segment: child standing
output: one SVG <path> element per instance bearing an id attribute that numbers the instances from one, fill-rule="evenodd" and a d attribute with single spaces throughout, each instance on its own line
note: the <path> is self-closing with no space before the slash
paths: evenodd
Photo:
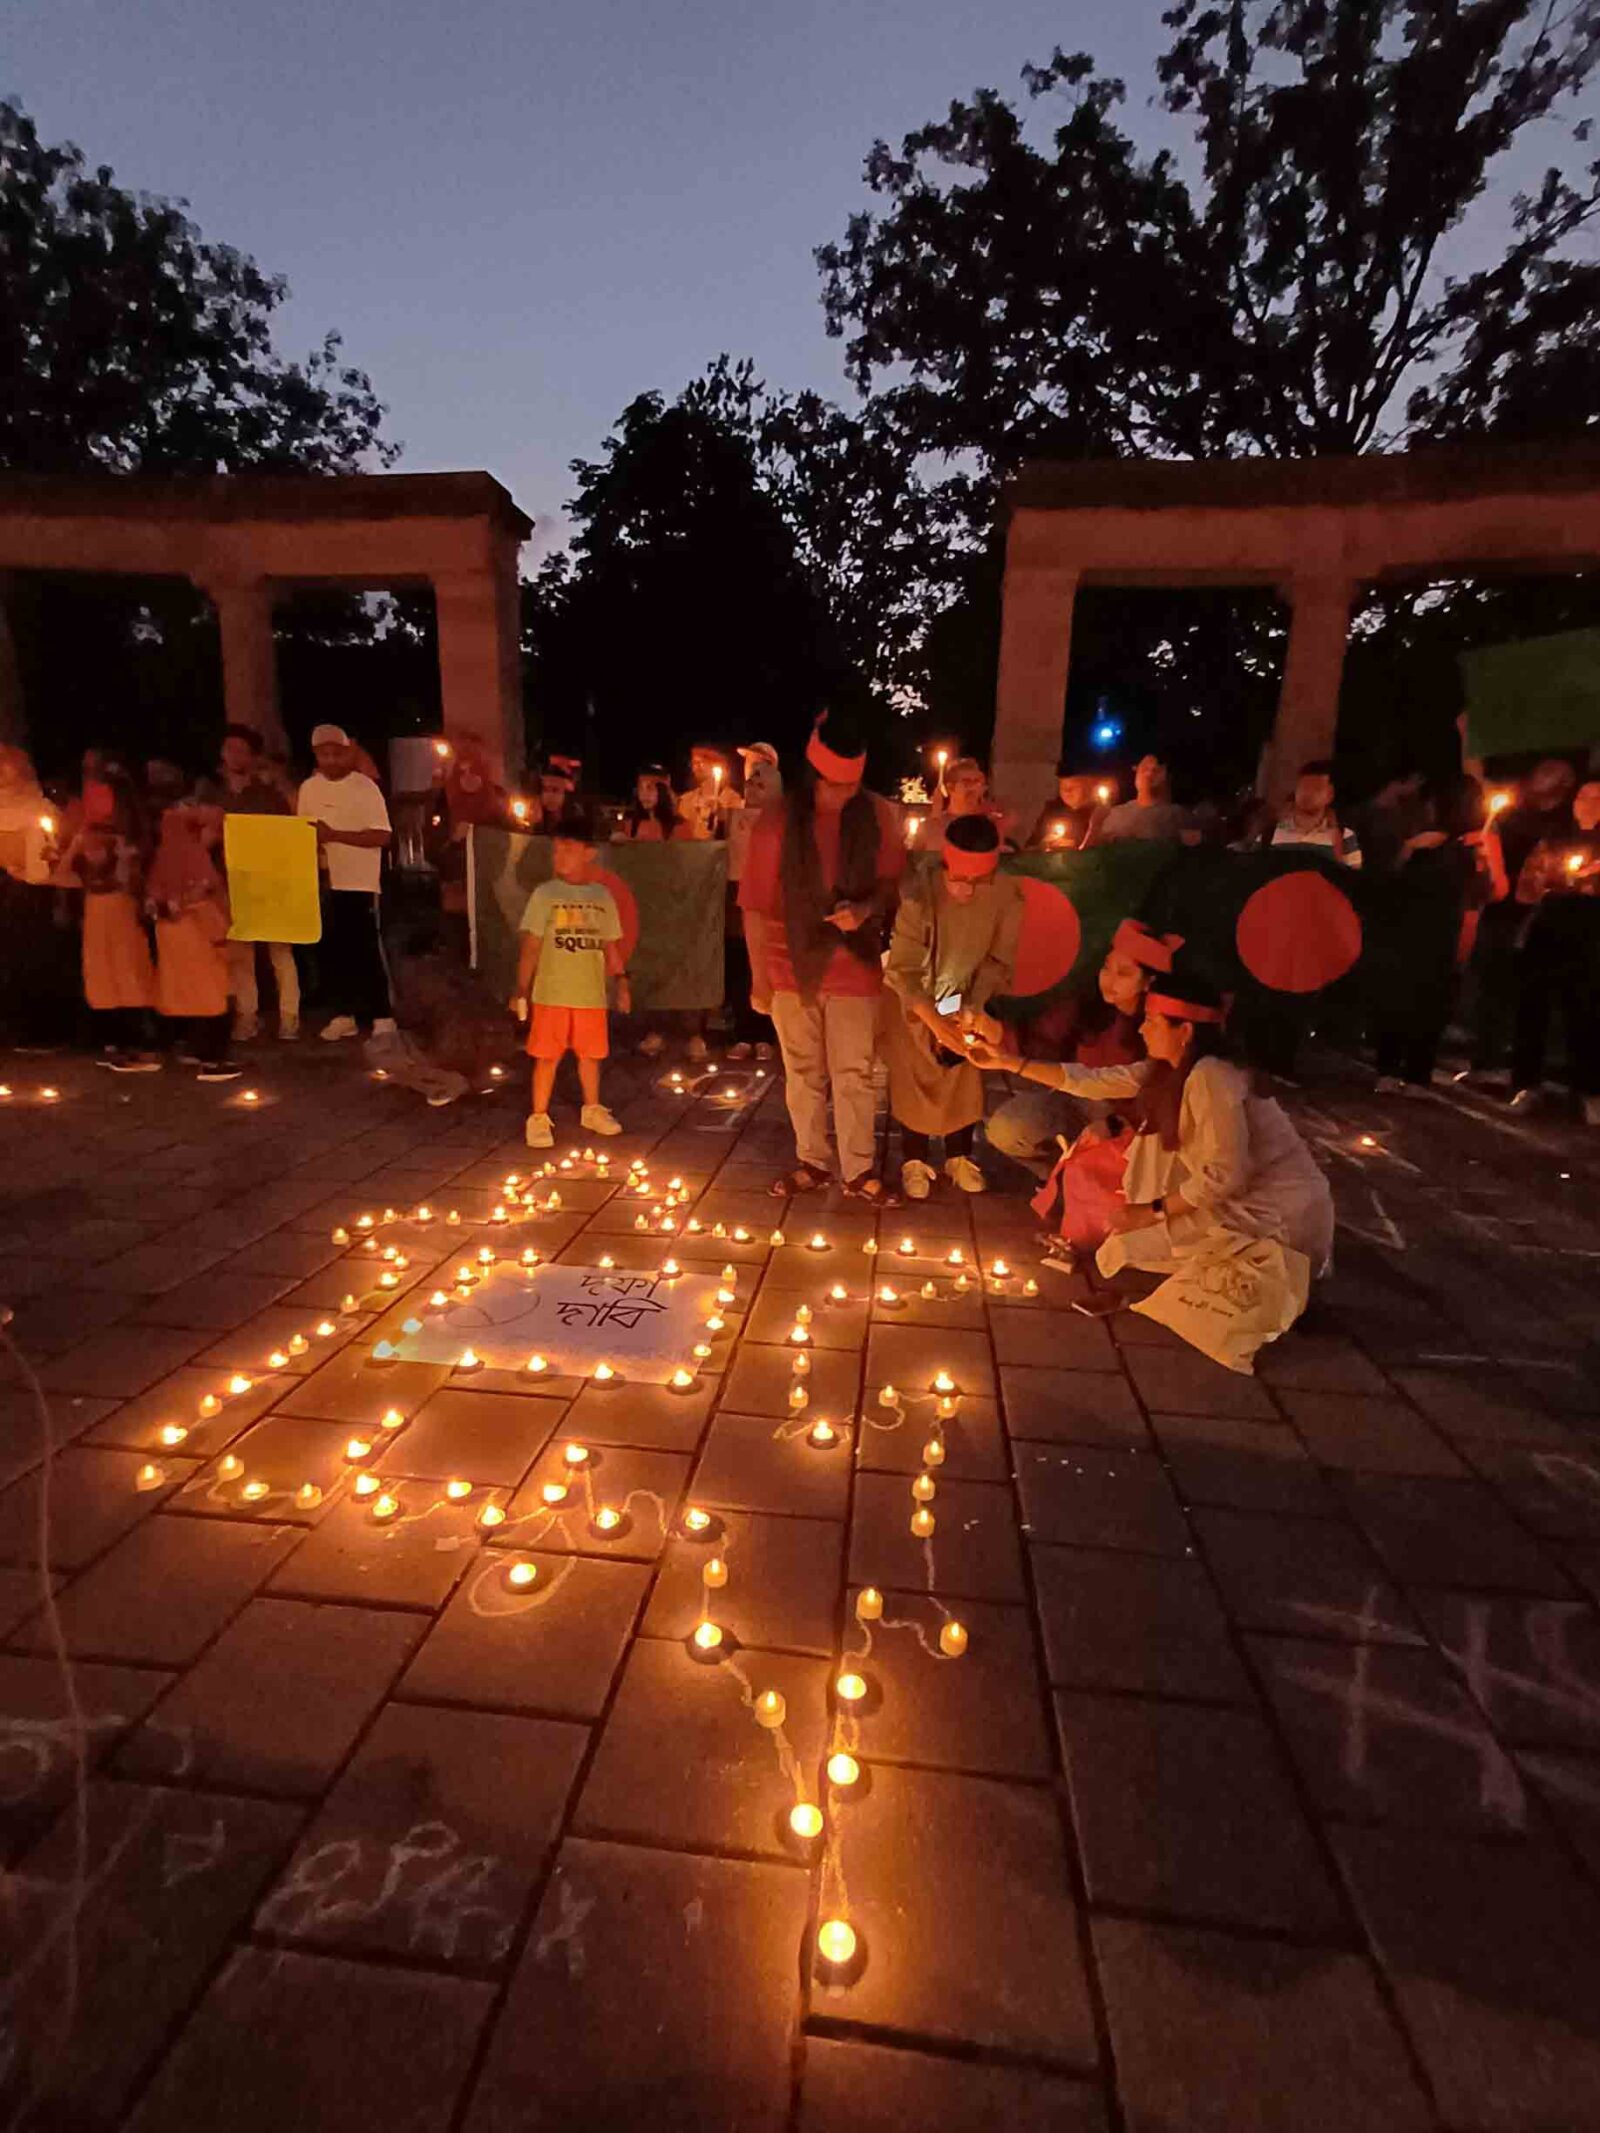
<path id="1" fill-rule="evenodd" d="M 607 978 L 616 979 L 615 1005 L 620 1013 L 631 1013 L 631 998 L 621 950 L 621 919 L 610 890 L 593 878 L 597 854 L 591 824 L 581 809 L 570 807 L 553 839 L 553 878 L 533 890 L 522 918 L 518 980 L 511 1011 L 520 1020 L 532 1010 L 527 1049 L 533 1060 L 532 1109 L 526 1123 L 526 1145 L 546 1149 L 555 1143 L 549 1107 L 559 1060 L 570 1050 L 575 1056 L 582 1096 L 581 1125 L 586 1134 L 619 1135 L 622 1125 L 600 1101 L 600 1061 L 608 1056 Z"/>

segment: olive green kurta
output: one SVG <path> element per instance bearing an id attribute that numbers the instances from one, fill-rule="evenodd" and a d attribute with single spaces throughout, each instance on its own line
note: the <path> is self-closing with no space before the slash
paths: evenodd
<path id="1" fill-rule="evenodd" d="M 1023 906 L 1020 883 L 1015 877 L 997 875 L 978 884 L 971 901 L 960 902 L 948 895 L 942 869 L 902 895 L 887 960 L 880 1036 L 889 1074 L 890 1109 L 895 1120 L 916 1134 L 941 1135 L 978 1122 L 984 1111 L 983 1077 L 977 1069 L 939 1047 L 927 1027 L 908 1010 L 920 1001 L 982 1009 L 993 995 L 1010 990 Z"/>

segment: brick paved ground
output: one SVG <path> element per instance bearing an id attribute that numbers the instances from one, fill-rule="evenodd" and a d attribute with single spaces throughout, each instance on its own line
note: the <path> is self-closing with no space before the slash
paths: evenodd
<path id="1" fill-rule="evenodd" d="M 739 1296 L 699 1394 L 676 1397 L 365 1364 L 410 1289 L 478 1244 L 498 1179 L 527 1167 L 515 1094 L 435 1114 L 312 1046 L 258 1065 L 262 1098 L 13 1058 L 0 1123 L 0 1291 L 47 1386 L 55 1433 L 47 1553 L 86 1734 L 87 1788 L 74 1788 L 73 1729 L 39 1603 L 40 1422 L 13 1369 L 0 1387 L 1 2098 L 39 2127 L 497 2133 L 524 2127 L 1177 2129 L 1576 2132 L 1600 2125 L 1600 1381 L 1596 1368 L 1597 1162 L 1573 1132 L 1321 1092 L 1306 1105 L 1346 1217 L 1336 1279 L 1255 1381 L 1225 1375 L 1127 1315 L 1109 1329 L 1022 1287 L 1036 1264 L 1020 1199 L 940 1200 L 883 1222 L 905 1306 L 823 1306 L 834 1280 L 864 1298 L 872 1269 L 859 1212 L 796 1213 L 778 1250 L 762 1189 L 787 1144 L 778 1096 L 734 1112 L 613 1081 L 632 1132 L 614 1148 L 690 1185 L 684 1264 L 740 1263 Z M 529 1233 L 566 1259 L 658 1260 L 608 1186 L 562 1178 L 564 1208 Z M 425 1200 L 464 1219 L 419 1231 L 394 1293 L 329 1238 L 360 1209 Z M 926 1552 L 908 1529 L 930 1402 L 901 1424 L 876 1399 L 885 1379 L 920 1395 L 940 1367 L 960 1384 Z M 539 1499 L 573 1435 L 634 1514 L 614 1541 Z M 691 1658 L 707 1544 L 680 1535 L 687 1504 L 709 1507 L 731 1580 L 714 1598 L 732 1661 Z M 816 1306 L 812 1408 L 845 1428 L 831 1453 L 787 1428 L 793 1309 Z M 401 1500 L 389 1526 L 351 1495 L 345 1441 L 396 1404 L 412 1419 L 370 1459 Z M 854 1592 L 881 1587 L 859 1718 L 832 1712 L 840 1653 L 862 1653 Z M 809 1953 L 826 1914 L 854 1924 L 857 1963 L 821 1977 Z M 954 1245 L 1015 1270 L 1003 1289 L 953 1291 Z M 787 1827 L 797 1795 L 830 1807 L 815 1857 Z M 859 1782 L 829 1790 L 820 1764 L 842 1737 L 858 1742 Z M 782 1734 L 762 1730 L 744 1698 L 775 1687 L 788 1705 Z M 238 1369 L 258 1382 L 205 1420 L 198 1403 Z M 945 1612 L 971 1632 L 964 1657 L 937 1654 Z"/>

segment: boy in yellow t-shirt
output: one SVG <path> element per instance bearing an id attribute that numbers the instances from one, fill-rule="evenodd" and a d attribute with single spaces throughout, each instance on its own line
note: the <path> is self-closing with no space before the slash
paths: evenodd
<path id="1" fill-rule="evenodd" d="M 575 1057 L 582 1096 L 581 1125 L 586 1133 L 607 1136 L 622 1133 L 622 1126 L 600 1099 L 600 1061 L 608 1056 L 607 979 L 615 978 L 617 1011 L 631 1012 L 631 1000 L 621 948 L 621 920 L 611 891 L 593 878 L 597 850 L 587 817 L 570 809 L 553 841 L 553 878 L 533 890 L 522 918 L 518 979 L 511 1012 L 521 1021 L 532 1010 L 527 1049 L 533 1060 L 532 1107 L 524 1132 L 528 1147 L 549 1148 L 555 1143 L 549 1107 L 559 1060 L 569 1049 Z"/>

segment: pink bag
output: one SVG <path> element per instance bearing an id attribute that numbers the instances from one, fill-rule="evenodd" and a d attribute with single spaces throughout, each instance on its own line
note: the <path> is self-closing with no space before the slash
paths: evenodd
<path id="1" fill-rule="evenodd" d="M 1134 1137 L 1131 1127 L 1108 1139 L 1082 1134 L 1062 1157 L 1031 1205 L 1042 1220 L 1056 1225 L 1063 1240 L 1077 1251 L 1092 1252 L 1109 1236 L 1112 1219 L 1123 1204 L 1122 1182 L 1127 1153 Z"/>

